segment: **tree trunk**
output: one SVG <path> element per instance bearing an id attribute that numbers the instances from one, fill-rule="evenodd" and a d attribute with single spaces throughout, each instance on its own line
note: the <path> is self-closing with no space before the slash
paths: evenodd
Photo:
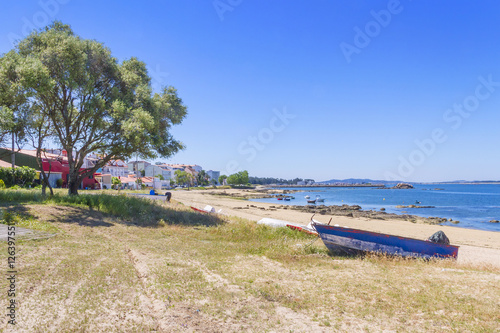
<path id="1" fill-rule="evenodd" d="M 70 170 L 69 176 L 68 179 L 68 194 L 71 195 L 78 195 L 79 180 L 78 173 L 74 170 Z"/>
<path id="2" fill-rule="evenodd" d="M 44 171 L 41 172 L 42 176 L 42 196 L 45 196 L 46 194 L 46 189 L 48 186 L 50 193 L 51 198 L 54 195 L 53 192 L 52 186 L 50 184 L 48 178 L 50 175 L 50 171 L 48 176 Z"/>

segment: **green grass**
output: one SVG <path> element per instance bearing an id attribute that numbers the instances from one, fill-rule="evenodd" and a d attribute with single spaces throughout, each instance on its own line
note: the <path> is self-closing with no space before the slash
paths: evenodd
<path id="1" fill-rule="evenodd" d="M 162 225 L 166 224 L 193 225 L 216 225 L 224 222 L 217 217 L 209 215 L 203 215 L 173 207 L 167 207 L 158 201 L 120 194 L 116 195 L 106 194 L 82 194 L 75 196 L 71 196 L 59 193 L 55 193 L 53 197 L 47 196 L 42 196 L 41 191 L 35 190 L 7 190 L 0 190 L 0 200 L 4 205 L 9 204 L 47 204 L 66 205 L 80 207 L 87 207 L 92 210 L 100 211 L 143 226 L 157 226 L 160 221 Z"/>
<path id="2" fill-rule="evenodd" d="M 59 229 L 52 224 L 48 222 L 37 219 L 30 215 L 22 215 L 0 208 L 0 223 L 10 225 L 14 225 L 16 226 L 49 233 L 56 233 L 60 231 Z"/>

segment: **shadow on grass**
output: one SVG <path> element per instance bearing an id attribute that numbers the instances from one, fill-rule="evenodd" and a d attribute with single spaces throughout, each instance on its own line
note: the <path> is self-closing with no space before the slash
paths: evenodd
<path id="1" fill-rule="evenodd" d="M 118 218 L 124 221 L 143 227 L 156 227 L 166 225 L 197 226 L 215 226 L 226 222 L 217 215 L 201 214 L 192 211 L 188 211 L 184 208 L 145 198 L 134 197 L 123 195 L 95 194 L 83 194 L 76 196 L 63 195 L 57 194 L 52 197 L 43 197 L 38 190 L 0 190 L 0 201 L 5 205 L 16 205 L 16 210 L 20 215 L 24 209 L 22 204 L 39 204 L 44 205 L 67 206 L 74 208 L 70 213 L 61 214 L 60 222 L 71 223 L 76 223 L 87 226 L 109 226 L 113 224 L 103 221 L 105 215 Z"/>
<path id="2" fill-rule="evenodd" d="M 82 226 L 95 227 L 109 227 L 113 226 L 113 223 L 107 222 L 105 220 L 113 216 L 106 216 L 110 214 L 105 214 L 90 210 L 84 207 L 59 206 L 49 205 L 35 205 L 31 206 L 19 205 L 14 205 L 6 207 L 7 211 L 12 212 L 23 218 L 28 219 L 42 220 L 48 222 L 74 223 Z"/>

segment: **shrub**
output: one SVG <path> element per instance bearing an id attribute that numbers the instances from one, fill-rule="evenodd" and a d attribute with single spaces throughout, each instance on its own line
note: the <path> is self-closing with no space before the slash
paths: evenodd
<path id="1" fill-rule="evenodd" d="M 24 166 L 13 169 L 9 167 L 0 167 L 0 179 L 3 180 L 5 187 L 9 187 L 13 185 L 27 186 L 27 185 L 32 183 L 37 173 L 35 169 Z M 12 183 L 12 182 L 14 176 L 15 182 L 16 183 Z"/>
<path id="2" fill-rule="evenodd" d="M 0 189 L 2 189 L 6 188 L 4 181 L 1 179 L 0 180 Z"/>
<path id="3" fill-rule="evenodd" d="M 58 188 L 62 188 L 63 182 L 62 178 L 58 178 L 56 181 L 56 185 Z"/>

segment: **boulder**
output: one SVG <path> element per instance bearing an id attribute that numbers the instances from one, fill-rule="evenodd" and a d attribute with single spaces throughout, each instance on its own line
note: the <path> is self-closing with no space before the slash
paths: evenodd
<path id="1" fill-rule="evenodd" d="M 431 242 L 440 244 L 449 245 L 450 243 L 448 238 L 443 231 L 438 231 L 428 238 L 427 240 Z"/>
<path id="2" fill-rule="evenodd" d="M 390 188 L 393 189 L 412 189 L 414 188 L 413 185 L 406 183 L 399 183 L 395 186 Z"/>

